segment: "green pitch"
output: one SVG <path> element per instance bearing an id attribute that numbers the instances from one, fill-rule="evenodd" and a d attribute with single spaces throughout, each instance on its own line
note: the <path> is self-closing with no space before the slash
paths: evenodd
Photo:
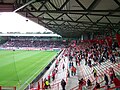
<path id="1" fill-rule="evenodd" d="M 58 54 L 57 53 L 56 51 L 5 51 L 1 50 L 0 53 L 0 86 L 17 86 L 17 88 L 22 88 L 20 87 L 25 88 L 33 79 L 34 81 L 34 79 L 44 68 L 54 57 L 54 56 Z"/>

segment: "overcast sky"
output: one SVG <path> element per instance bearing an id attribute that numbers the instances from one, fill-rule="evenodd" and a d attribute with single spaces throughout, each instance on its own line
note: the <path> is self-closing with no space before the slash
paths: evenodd
<path id="1" fill-rule="evenodd" d="M 47 30 L 42 26 L 41 26 L 34 22 L 16 13 L 11 12 L 7 12 L 7 14 L 5 11 L 4 13 L 0 13 L 0 32 L 6 33 L 7 32 L 20 32 L 24 33 L 25 32 L 43 32 Z M 26 21 L 27 20 L 29 21 Z"/>

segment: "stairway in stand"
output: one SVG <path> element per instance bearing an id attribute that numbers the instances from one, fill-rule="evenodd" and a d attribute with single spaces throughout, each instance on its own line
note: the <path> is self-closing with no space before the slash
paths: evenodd
<path id="1" fill-rule="evenodd" d="M 97 80 L 98 84 L 99 82 L 101 87 L 103 86 L 104 87 L 105 83 L 104 78 L 104 74 L 108 74 L 107 75 L 109 78 L 109 74 L 108 71 L 111 66 L 114 70 L 116 75 L 119 76 L 120 76 L 120 67 L 119 69 L 120 65 L 119 67 L 120 63 L 118 63 L 118 62 L 114 64 L 112 63 L 108 60 L 104 62 L 100 63 L 102 64 L 100 66 L 99 64 L 92 67 L 91 68 L 87 65 L 85 65 L 84 59 L 83 59 L 80 66 L 77 66 L 78 78 L 79 79 L 83 78 L 83 80 L 84 78 L 86 82 L 89 78 L 91 80 L 92 84 L 93 84 L 91 88 L 89 88 L 89 90 L 93 90 L 94 85 L 95 86 Z M 97 72 L 97 77 L 98 75 L 97 79 L 95 78 L 94 77 L 93 72 L 92 74 L 93 68 L 95 68 Z M 78 86 L 77 86 L 72 89 L 70 90 L 77 90 L 78 88 Z M 114 84 L 109 84 L 110 87 L 114 87 Z M 88 87 L 86 86 L 83 88 L 86 90 L 88 90 Z M 103 88 L 101 89 L 102 90 L 103 90 Z"/>

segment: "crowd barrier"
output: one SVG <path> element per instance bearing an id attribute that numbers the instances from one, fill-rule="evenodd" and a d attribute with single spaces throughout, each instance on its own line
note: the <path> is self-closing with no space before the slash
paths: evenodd
<path id="1" fill-rule="evenodd" d="M 120 86 L 114 87 L 116 86 L 111 87 L 107 89 L 108 88 L 104 85 L 105 86 L 102 86 L 98 89 L 101 90 L 115 90 L 116 88 L 120 88 Z M 78 86 L 80 85 L 78 85 L 69 90 L 77 90 L 75 89 L 80 90 L 79 88 L 83 88 Z M 110 84 L 109 85 L 110 87 Z"/>
<path id="2" fill-rule="evenodd" d="M 60 51 L 62 49 L 60 48 L 56 48 L 44 47 L 37 48 L 35 47 L 0 47 L 0 50 L 41 50 L 45 51 L 43 50 L 54 51 Z"/>
<path id="3" fill-rule="evenodd" d="M 7 86 L 9 87 L 5 86 L 0 86 L 0 90 L 16 90 L 16 87 L 15 86 L 11 87 L 13 86 Z"/>

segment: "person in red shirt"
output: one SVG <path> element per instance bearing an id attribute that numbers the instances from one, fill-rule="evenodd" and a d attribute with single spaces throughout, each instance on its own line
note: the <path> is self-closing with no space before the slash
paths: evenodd
<path id="1" fill-rule="evenodd" d="M 115 76 L 114 75 L 113 82 L 115 86 L 116 88 L 117 86 L 116 90 L 120 90 L 120 80 Z"/>
<path id="2" fill-rule="evenodd" d="M 113 81 L 113 77 L 115 76 L 115 73 L 112 67 L 109 68 L 109 72 L 110 80 L 111 80 L 110 83 L 114 82 Z"/>
<path id="3" fill-rule="evenodd" d="M 76 69 L 77 68 L 73 67 L 73 75 L 76 75 Z"/>
<path id="4" fill-rule="evenodd" d="M 82 90 L 82 88 L 85 84 L 86 86 L 86 82 L 82 77 L 81 80 L 80 79 L 78 85 L 79 83 L 79 90 Z"/>
<path id="5" fill-rule="evenodd" d="M 48 76 L 48 80 L 50 83 L 50 73 Z"/>
<path id="6" fill-rule="evenodd" d="M 56 74 L 54 70 L 52 72 L 52 76 L 53 82 L 55 78 L 55 74 Z"/>
<path id="7" fill-rule="evenodd" d="M 71 76 L 75 75 L 74 74 L 74 66 L 72 66 L 71 69 Z"/>

